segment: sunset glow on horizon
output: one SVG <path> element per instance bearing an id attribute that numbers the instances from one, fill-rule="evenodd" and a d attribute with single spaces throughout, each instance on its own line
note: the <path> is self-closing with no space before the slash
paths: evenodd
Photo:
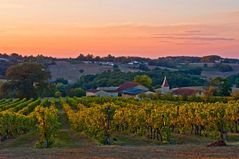
<path id="1" fill-rule="evenodd" d="M 19 53 L 25 55 L 33 55 L 42 54 L 47 56 L 62 57 L 77 57 L 80 53 L 104 56 L 109 54 L 117 56 L 136 56 L 156 58 L 163 56 L 202 56 L 212 54 L 216 54 L 227 57 L 239 58 L 239 0 L 147 0 L 84 0 L 0 0 L 0 18 L 1 22 L 0 29 L 0 53 Z"/>

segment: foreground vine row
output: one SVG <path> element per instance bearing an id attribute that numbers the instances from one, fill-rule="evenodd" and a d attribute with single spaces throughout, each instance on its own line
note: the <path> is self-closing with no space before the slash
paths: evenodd
<path id="1" fill-rule="evenodd" d="M 31 132 L 37 133 L 38 137 L 37 147 L 50 147 L 53 145 L 55 136 L 60 127 L 59 118 L 59 108 L 63 109 L 72 127 L 75 131 L 82 132 L 104 144 L 112 144 L 115 134 L 123 134 L 143 136 L 151 140 L 157 141 L 160 143 L 171 143 L 175 134 L 181 134 L 197 136 L 201 136 L 217 140 L 226 140 L 228 132 L 239 133 L 239 101 L 230 101 L 227 103 L 211 103 L 189 102 L 173 102 L 165 101 L 143 100 L 138 100 L 127 98 L 69 98 L 51 99 L 14 99 L 0 100 L 0 137 L 2 141 L 24 134 Z"/>
<path id="2" fill-rule="evenodd" d="M 68 103 L 79 102 L 77 109 L 73 106 L 74 109 L 68 104 L 62 100 L 62 104 L 65 111 L 72 126 L 72 128 L 78 131 L 82 131 L 91 136 L 101 141 L 105 142 L 105 138 L 115 133 L 125 133 L 148 137 L 149 139 L 156 140 L 162 143 L 169 143 L 172 139 L 172 133 L 209 137 L 213 139 L 226 140 L 227 132 L 232 132 L 239 133 L 239 101 L 231 101 L 227 103 L 198 103 L 194 102 L 186 103 L 158 102 L 160 101 L 137 101 L 133 99 L 122 100 L 118 99 L 91 98 L 79 99 L 75 98 L 75 99 L 68 100 Z"/>
<path id="3" fill-rule="evenodd" d="M 49 107 L 44 107 L 44 106 L 48 100 L 46 99 L 42 100 L 38 99 L 34 100 L 32 99 L 28 100 L 24 99 L 5 103 L 5 101 L 1 101 L 5 104 L 2 105 L 3 111 L 0 112 L 0 140 L 3 141 L 31 132 L 36 132 L 38 135 L 38 141 L 36 145 L 38 147 L 43 147 L 47 148 L 51 146 L 54 142 L 54 137 L 56 133 L 59 128 L 59 124 L 58 119 L 57 110 L 54 104 Z"/>

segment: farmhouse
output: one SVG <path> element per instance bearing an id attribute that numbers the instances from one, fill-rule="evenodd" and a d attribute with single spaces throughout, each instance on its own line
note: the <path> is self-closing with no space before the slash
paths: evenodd
<path id="1" fill-rule="evenodd" d="M 119 86 L 119 88 L 117 90 L 119 94 L 119 96 L 129 96 L 133 97 L 132 96 L 136 97 L 138 95 L 146 92 L 150 90 L 146 87 L 140 84 L 133 82 L 127 82 Z"/>
<path id="2" fill-rule="evenodd" d="M 117 91 L 118 87 L 99 87 L 96 89 L 91 89 L 86 91 L 86 96 L 95 96 L 104 97 L 102 96 L 114 97 L 118 96 L 118 92 Z"/>
<path id="3" fill-rule="evenodd" d="M 86 96 L 97 96 L 101 97 L 105 96 L 114 97 L 120 96 L 125 97 L 136 97 L 136 99 L 139 95 L 144 94 L 149 96 L 156 93 L 152 92 L 150 92 L 148 88 L 138 83 L 134 82 L 127 82 L 117 87 L 99 87 L 96 89 L 91 89 L 86 91 Z M 170 94 L 171 94 L 175 96 L 204 96 L 206 91 L 206 88 L 202 86 L 201 86 L 182 87 L 170 89 L 170 86 L 167 80 L 167 77 L 165 77 L 162 84 L 160 88 L 159 88 L 154 91 L 163 95 Z"/>
<path id="4" fill-rule="evenodd" d="M 199 86 L 197 87 L 185 87 L 175 88 L 171 90 L 172 94 L 175 96 L 199 96 L 197 97 L 201 96 L 204 96 L 205 94 L 206 88 Z"/>
<path id="5" fill-rule="evenodd" d="M 99 96 L 101 97 L 106 96 L 115 97 L 119 96 L 128 97 L 135 97 L 140 94 L 145 93 L 149 91 L 149 89 L 142 85 L 134 82 L 127 82 L 117 87 L 99 87 L 96 89 L 91 89 L 86 91 L 86 96 Z"/>

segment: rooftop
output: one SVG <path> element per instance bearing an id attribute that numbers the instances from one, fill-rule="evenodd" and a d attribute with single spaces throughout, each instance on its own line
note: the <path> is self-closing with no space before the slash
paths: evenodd
<path id="1" fill-rule="evenodd" d="M 145 92 L 144 90 L 137 88 L 134 88 L 130 89 L 123 91 L 124 94 L 135 95 Z"/>
<path id="2" fill-rule="evenodd" d="M 140 85 L 140 84 L 133 82 L 128 82 L 126 83 L 125 83 L 119 86 L 119 88 L 117 90 L 120 92 L 124 90 L 127 90 L 135 87 L 139 85 Z"/>
<path id="3" fill-rule="evenodd" d="M 179 89 L 175 89 L 171 92 L 175 95 L 188 96 L 192 96 L 197 94 L 198 93 L 203 92 L 200 90 L 198 90 L 190 88 L 177 88 Z"/>

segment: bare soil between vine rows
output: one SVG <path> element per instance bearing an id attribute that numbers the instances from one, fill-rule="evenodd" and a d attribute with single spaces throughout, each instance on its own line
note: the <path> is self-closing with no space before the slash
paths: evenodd
<path id="1" fill-rule="evenodd" d="M 219 159 L 223 158 L 238 159 L 239 157 L 239 147 L 237 146 L 217 147 L 209 148 L 205 146 L 201 145 L 170 145 L 168 146 L 88 146 L 76 148 L 62 148 L 44 149 L 24 148 L 20 148 L 6 149 L 0 150 L 0 159 L 45 159 L 75 159 L 79 158 L 84 159 L 118 159 L 158 159 L 156 158 L 165 159 L 184 159 L 188 158 L 193 159 Z"/>

